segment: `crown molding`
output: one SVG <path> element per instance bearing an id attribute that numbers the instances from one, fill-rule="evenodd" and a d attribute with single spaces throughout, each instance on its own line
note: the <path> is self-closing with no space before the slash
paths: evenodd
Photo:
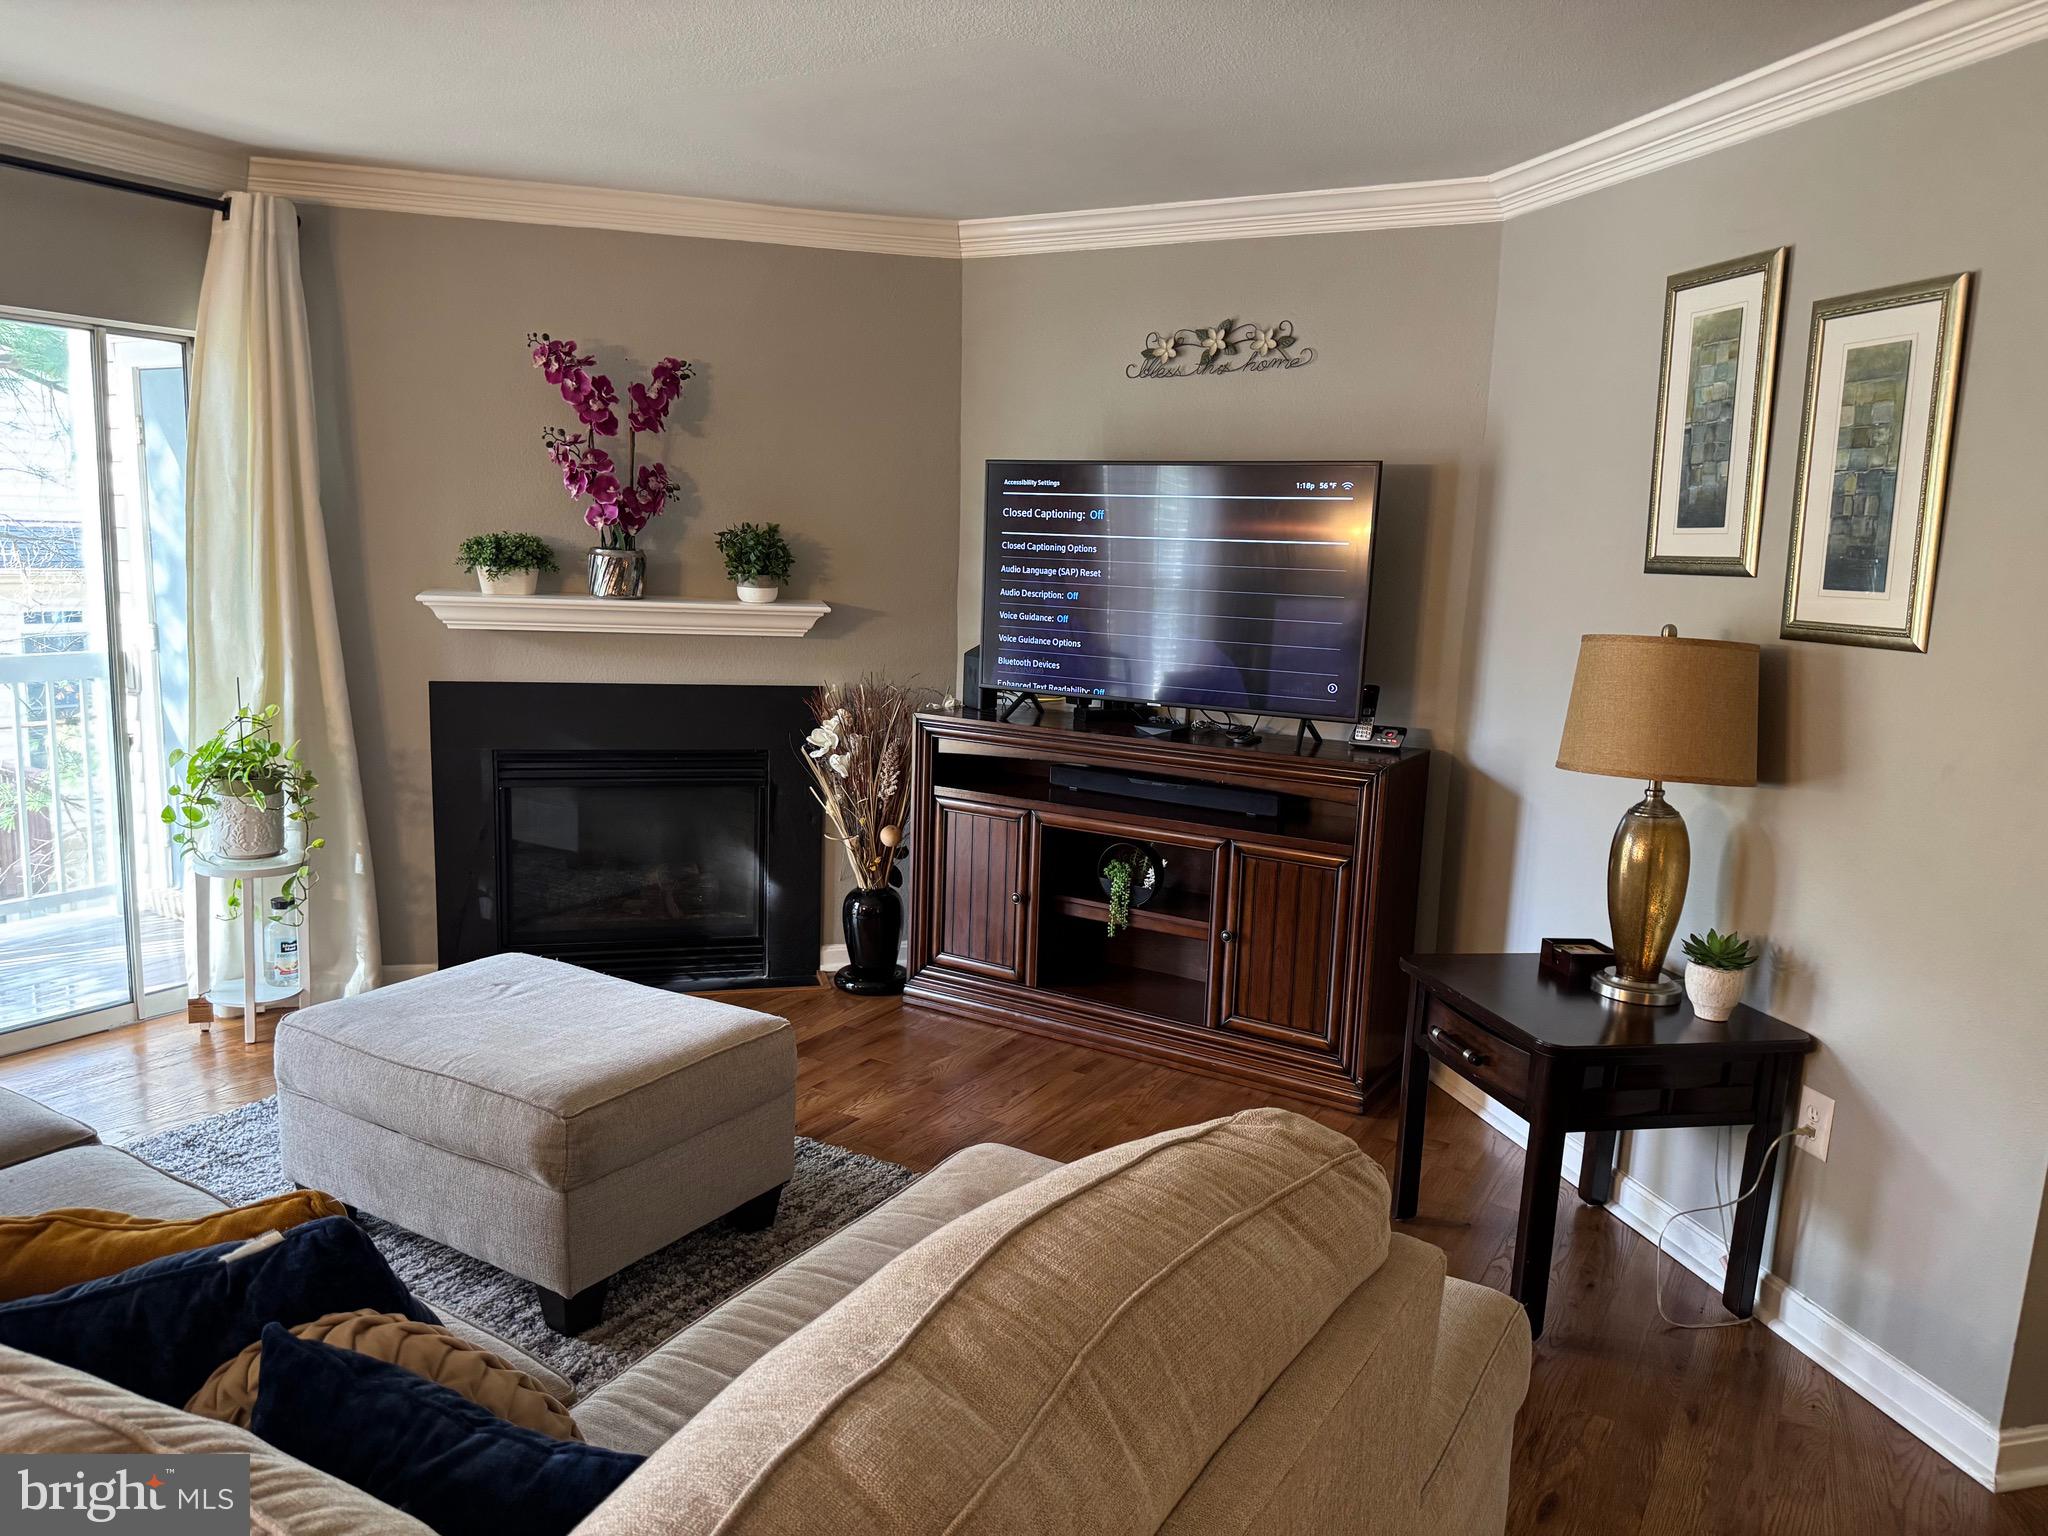
<path id="1" fill-rule="evenodd" d="M 1503 217 L 1513 217 L 1708 154 L 2048 38 L 2048 0 L 1930 0 L 1604 132 L 1498 172 L 1490 178 Z"/>
<path id="2" fill-rule="evenodd" d="M 257 155 L 249 163 L 248 188 L 309 203 L 407 213 L 912 256 L 957 258 L 960 248 L 957 224 L 953 220 L 851 213 L 571 185 L 479 177 Z"/>
<path id="3" fill-rule="evenodd" d="M 232 143 L 0 84 L 0 144 L 38 156 L 114 172 L 162 184 L 215 194 L 243 185 L 249 161 L 246 149 Z"/>
<path id="4" fill-rule="evenodd" d="M 1036 253 L 1492 222 L 1501 216 L 1488 177 L 1465 178 L 1034 215 L 965 220 L 959 224 L 959 254 L 964 257 L 994 257 Z"/>
<path id="5" fill-rule="evenodd" d="M 2048 38 L 2048 0 L 1930 0 L 1644 116 L 1487 176 L 959 221 L 843 212 L 268 156 L 247 157 L 238 146 L 24 91 L 0 86 L 0 142 L 60 159 L 215 192 L 240 185 L 310 203 L 398 212 L 938 258 L 985 257 L 1494 222 L 1534 211 L 1663 169 Z"/>
<path id="6" fill-rule="evenodd" d="M 1514 217 L 1675 165 L 2048 38 L 2048 0 L 1928 0 L 1913 7 L 1599 134 L 1484 177 L 962 221 L 961 255 L 978 257 L 1497 221 Z"/>

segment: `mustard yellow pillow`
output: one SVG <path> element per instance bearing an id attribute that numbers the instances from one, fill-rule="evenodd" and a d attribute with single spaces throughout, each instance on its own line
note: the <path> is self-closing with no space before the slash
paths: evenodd
<path id="1" fill-rule="evenodd" d="M 492 1353 L 441 1328 L 389 1313 L 361 1309 L 327 1315 L 289 1330 L 296 1337 L 335 1348 L 348 1349 L 400 1367 L 450 1388 L 503 1420 L 562 1440 L 584 1440 L 568 1409 L 525 1373 Z M 248 1428 L 260 1387 L 261 1341 L 250 1345 L 214 1371 L 186 1406 L 186 1412 Z"/>
<path id="2" fill-rule="evenodd" d="M 174 1220 L 153 1219 L 89 1208 L 65 1208 L 27 1217 L 0 1218 L 0 1302 L 44 1294 L 89 1280 L 116 1274 L 155 1258 L 220 1243 L 244 1240 L 322 1217 L 345 1214 L 345 1207 L 331 1196 L 315 1191 L 297 1191 L 203 1217 Z"/>

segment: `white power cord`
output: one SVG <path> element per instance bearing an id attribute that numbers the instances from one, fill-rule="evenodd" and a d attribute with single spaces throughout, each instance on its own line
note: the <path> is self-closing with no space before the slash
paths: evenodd
<path id="1" fill-rule="evenodd" d="M 1668 1326 L 1690 1330 L 1703 1330 L 1740 1326 L 1750 1322 L 1752 1318 L 1734 1318 L 1710 1322 L 1686 1322 L 1673 1318 L 1665 1309 L 1661 1279 L 1665 1257 L 1665 1239 L 1671 1226 L 1680 1218 L 1713 1211 L 1730 1210 L 1755 1193 L 1770 1177 L 1775 1151 L 1784 1141 L 1815 1135 L 1811 1127 L 1801 1125 L 1779 1135 L 1766 1148 L 1759 1173 L 1751 1185 L 1732 1200 L 1676 1212 L 1659 1229 L 1656 1246 L 1656 1258 L 1653 1268 L 1653 1289 L 1660 1317 Z M 1719 1193 L 1717 1160 L 1717 1194 Z"/>

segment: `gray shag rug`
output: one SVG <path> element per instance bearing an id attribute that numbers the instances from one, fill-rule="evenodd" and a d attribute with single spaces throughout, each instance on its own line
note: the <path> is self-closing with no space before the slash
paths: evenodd
<path id="1" fill-rule="evenodd" d="M 768 1231 L 749 1235 L 717 1221 L 634 1264 L 614 1278 L 601 1325 L 573 1339 L 556 1333 L 543 1324 L 531 1284 L 424 1237 L 365 1213 L 362 1223 L 399 1278 L 418 1296 L 474 1322 L 568 1377 L 582 1394 L 602 1385 L 753 1279 L 843 1226 L 911 1182 L 914 1174 L 899 1165 L 798 1136 L 794 1175 L 782 1194 L 776 1223 Z M 280 1171 L 276 1105 L 274 1096 L 133 1142 L 126 1149 L 156 1167 L 204 1188 L 230 1204 L 245 1204 L 292 1188 Z"/>

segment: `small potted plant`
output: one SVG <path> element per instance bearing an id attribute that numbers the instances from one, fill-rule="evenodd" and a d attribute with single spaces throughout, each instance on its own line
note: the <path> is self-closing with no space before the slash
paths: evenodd
<path id="1" fill-rule="evenodd" d="M 1688 960 L 1684 985 L 1697 1017 L 1716 1022 L 1728 1019 L 1741 1001 L 1746 982 L 1746 972 L 1760 957 L 1747 940 L 1734 933 L 1723 935 L 1710 928 L 1704 937 L 1694 933 L 1685 940 L 1682 949 Z"/>
<path id="2" fill-rule="evenodd" d="M 727 577 L 736 584 L 738 598 L 745 603 L 768 603 L 776 600 L 793 567 L 794 555 L 777 523 L 760 524 L 740 523 L 716 533 L 715 542 L 724 562 Z"/>
<path id="3" fill-rule="evenodd" d="M 315 775 L 297 758 L 296 743 L 284 744 L 275 739 L 279 705 L 239 709 L 228 723 L 189 753 L 174 751 L 168 759 L 172 774 L 160 820 L 170 828 L 173 841 L 198 857 L 221 860 L 258 860 L 275 858 L 284 851 L 287 821 L 305 826 L 314 820 Z M 279 893 L 296 913 L 310 879 L 310 868 L 303 864 L 284 880 Z M 314 837 L 303 845 L 307 854 L 324 846 L 324 839 Z M 239 881 L 229 903 L 232 913 L 239 897 Z"/>
<path id="4" fill-rule="evenodd" d="M 481 592 L 496 595 L 526 596 L 535 593 L 539 574 L 555 572 L 559 567 L 548 544 L 537 535 L 521 532 L 479 533 L 464 539 L 458 547 L 457 560 L 464 570 L 476 574 Z"/>

